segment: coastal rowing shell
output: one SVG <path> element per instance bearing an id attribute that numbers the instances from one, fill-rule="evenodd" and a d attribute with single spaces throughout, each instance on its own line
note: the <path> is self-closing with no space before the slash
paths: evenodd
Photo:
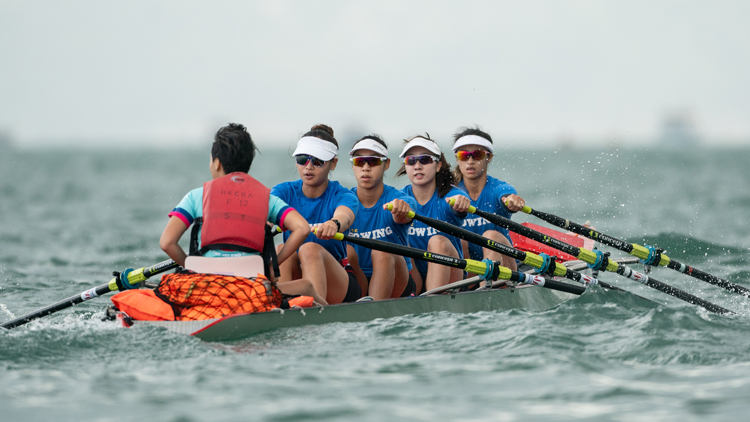
<path id="1" fill-rule="evenodd" d="M 337 322 L 365 322 L 377 319 L 444 311 L 456 313 L 467 313 L 514 309 L 525 309 L 535 311 L 549 309 L 577 296 L 572 294 L 528 285 L 484 291 L 475 291 L 368 302 L 359 302 L 301 309 L 278 310 L 260 313 L 238 314 L 217 319 L 198 321 L 132 321 L 132 327 L 156 326 L 165 328 L 170 331 L 195 336 L 205 341 L 228 341 L 241 339 L 264 331 L 280 328 L 325 324 Z M 118 319 L 123 320 L 123 315 L 119 314 Z"/>

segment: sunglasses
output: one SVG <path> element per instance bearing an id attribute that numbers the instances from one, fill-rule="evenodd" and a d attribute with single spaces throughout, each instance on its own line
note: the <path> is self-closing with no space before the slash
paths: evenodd
<path id="1" fill-rule="evenodd" d="M 355 167 L 362 167 L 367 163 L 370 167 L 379 166 L 388 159 L 386 158 L 374 156 L 357 156 L 350 159 Z"/>
<path id="2" fill-rule="evenodd" d="M 325 165 L 325 161 L 317 158 L 310 155 L 296 155 L 295 158 L 297 164 L 302 166 L 306 166 L 311 160 L 314 167 L 322 167 Z"/>
<path id="3" fill-rule="evenodd" d="M 405 156 L 404 161 L 405 165 L 413 166 L 418 162 L 423 165 L 427 165 L 436 161 L 440 158 L 435 156 L 429 155 L 420 155 L 416 156 Z"/>
<path id="4" fill-rule="evenodd" d="M 472 158 L 476 161 L 479 161 L 485 158 L 485 156 L 490 156 L 493 154 L 480 150 L 476 150 L 472 151 L 456 151 L 456 158 L 460 161 L 466 161 L 470 158 Z"/>

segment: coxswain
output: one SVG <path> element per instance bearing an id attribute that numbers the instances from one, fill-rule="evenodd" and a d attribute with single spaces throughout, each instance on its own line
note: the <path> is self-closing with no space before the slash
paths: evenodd
<path id="1" fill-rule="evenodd" d="M 191 239 L 194 249 L 190 254 L 199 254 L 208 257 L 233 257 L 261 253 L 271 239 L 265 237 L 267 222 L 275 224 L 285 230 L 286 243 L 277 252 L 278 261 L 283 264 L 302 243 L 310 232 L 308 223 L 299 213 L 248 174 L 255 155 L 256 148 L 244 125 L 232 123 L 217 130 L 211 150 L 209 168 L 212 180 L 186 194 L 169 215 L 169 221 L 160 238 L 160 248 L 178 264 L 184 266 L 187 255 L 178 242 L 187 229 L 195 223 L 201 222 Z M 310 281 L 302 279 L 277 284 L 283 294 L 312 296 L 316 302 L 326 306 L 324 296 L 317 293 Z M 204 221 L 203 217 L 208 214 L 233 216 L 237 218 L 210 218 Z M 273 272 L 267 269 L 266 274 L 273 280 Z M 265 259 L 267 268 L 272 263 Z M 255 198 L 262 198 L 262 204 Z"/>

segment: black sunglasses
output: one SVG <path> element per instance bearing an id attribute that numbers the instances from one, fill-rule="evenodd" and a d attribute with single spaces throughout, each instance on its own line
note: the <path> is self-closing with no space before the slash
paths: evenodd
<path id="1" fill-rule="evenodd" d="M 406 165 L 413 166 L 418 162 L 423 165 L 427 165 L 432 163 L 438 160 L 438 157 L 430 155 L 417 155 L 415 156 L 407 156 L 404 158 L 404 162 Z"/>
<path id="2" fill-rule="evenodd" d="M 297 165 L 306 166 L 311 160 L 314 167 L 322 167 L 325 165 L 325 161 L 317 158 L 310 155 L 297 155 L 295 157 Z"/>

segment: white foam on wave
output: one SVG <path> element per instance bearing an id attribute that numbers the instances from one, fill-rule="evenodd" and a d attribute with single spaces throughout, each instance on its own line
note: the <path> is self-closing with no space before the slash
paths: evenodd
<path id="1" fill-rule="evenodd" d="M 15 319 L 16 317 L 7 307 L 5 304 L 1 303 L 0 304 L 0 309 L 6 313 L 11 319 Z"/>
<path id="2" fill-rule="evenodd" d="M 121 328 L 120 324 L 113 321 L 101 321 L 104 316 L 104 311 L 97 311 L 95 312 L 87 312 L 79 314 L 69 314 L 62 317 L 53 318 L 50 316 L 40 318 L 26 324 L 28 331 L 52 330 L 63 331 L 107 331 Z"/>

